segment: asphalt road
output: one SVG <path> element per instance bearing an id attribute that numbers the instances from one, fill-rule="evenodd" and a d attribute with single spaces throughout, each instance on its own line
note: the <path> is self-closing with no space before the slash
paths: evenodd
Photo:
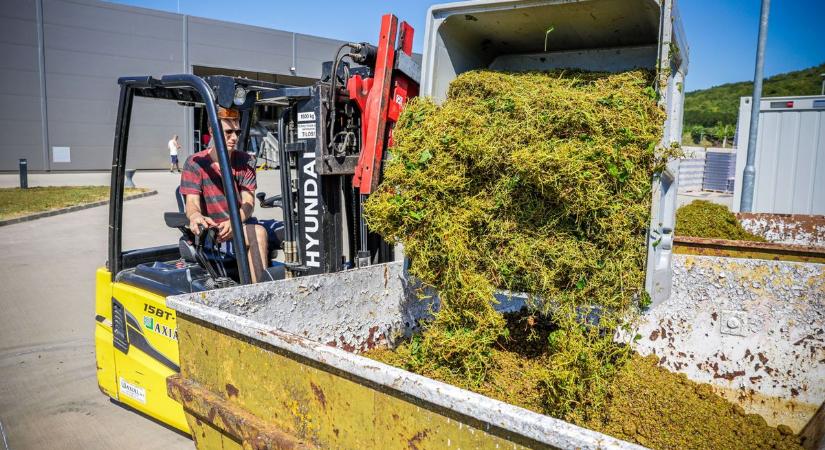
<path id="1" fill-rule="evenodd" d="M 0 296 L 0 439 L 0 448 L 19 449 L 190 449 L 195 447 L 189 439 L 143 416 L 112 403 L 97 388 L 93 340 L 94 322 L 94 271 L 105 263 L 107 248 L 108 207 L 104 206 L 12 225 L 0 227 L 0 282 L 3 287 Z M 158 190 L 158 195 L 125 202 L 124 248 L 138 248 L 177 242 L 179 232 L 164 226 L 162 212 L 178 210 L 173 194 L 180 178 L 168 172 L 139 172 L 134 179 L 138 186 Z M 34 174 L 29 177 L 29 186 L 50 185 L 109 185 L 109 173 L 96 172 L 77 174 Z M 272 171 L 259 174 L 259 190 L 271 186 L 271 193 L 277 193 L 277 175 Z M 16 186 L 16 175 L 0 175 L 0 187 Z M 262 212 L 258 217 L 269 217 Z"/>

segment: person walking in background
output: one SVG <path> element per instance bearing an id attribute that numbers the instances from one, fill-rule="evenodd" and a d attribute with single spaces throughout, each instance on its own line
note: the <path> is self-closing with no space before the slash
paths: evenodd
<path id="1" fill-rule="evenodd" d="M 176 171 L 180 173 L 178 158 L 178 150 L 182 147 L 178 141 L 178 137 L 175 133 L 170 141 L 168 141 L 168 146 L 170 158 L 170 173 L 174 173 Z"/>

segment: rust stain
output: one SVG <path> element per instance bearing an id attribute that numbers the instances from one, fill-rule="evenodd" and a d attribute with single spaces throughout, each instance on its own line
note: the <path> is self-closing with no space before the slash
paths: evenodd
<path id="1" fill-rule="evenodd" d="M 408 440 L 408 448 L 412 450 L 419 450 L 418 443 L 419 445 L 424 438 L 429 434 L 429 430 L 425 429 L 416 433 L 413 437 Z"/>
<path id="2" fill-rule="evenodd" d="M 806 343 L 806 341 L 811 340 L 819 342 L 822 342 L 822 339 L 816 337 L 810 334 L 808 334 L 794 343 L 793 346 L 798 346 Z M 820 333 L 817 334 L 821 334 L 821 330 L 820 329 Z"/>
<path id="3" fill-rule="evenodd" d="M 326 409 L 326 400 L 325 395 L 323 391 L 319 386 L 312 382 L 310 382 L 311 388 L 316 398 L 323 408 Z"/>
<path id="4" fill-rule="evenodd" d="M 806 246 L 759 242 L 741 241 L 733 241 L 721 239 L 710 239 L 679 236 L 675 236 L 674 241 L 674 253 L 744 258 L 753 259 L 780 260 L 819 263 L 825 262 L 825 249 L 810 246 Z"/>
<path id="5" fill-rule="evenodd" d="M 711 315 L 713 320 L 716 321 L 718 318 L 718 314 L 715 312 L 714 311 Z"/>
<path id="6" fill-rule="evenodd" d="M 235 386 L 229 383 L 225 384 L 226 391 L 229 397 L 235 397 L 237 398 L 239 391 Z"/>
<path id="7" fill-rule="evenodd" d="M 746 375 L 744 370 L 738 370 L 740 371 L 736 371 L 719 374 L 720 373 L 716 373 L 712 376 L 715 378 L 722 378 L 731 381 L 735 378 L 738 377 Z"/>
<path id="8" fill-rule="evenodd" d="M 757 355 L 760 361 L 763 365 L 767 363 L 770 360 L 761 352 L 760 351 Z"/>
<path id="9" fill-rule="evenodd" d="M 366 340 L 366 349 L 373 349 L 377 344 L 376 333 L 380 327 L 376 326 L 372 326 L 374 327 L 369 328 L 369 332 L 368 336 Z"/>
<path id="10" fill-rule="evenodd" d="M 659 329 L 652 331 L 649 337 L 650 342 L 651 341 L 654 341 L 658 339 L 659 335 Z"/>
<path id="11" fill-rule="evenodd" d="M 340 345 L 333 345 L 336 347 L 343 349 L 343 350 L 351 353 L 355 351 L 356 347 L 352 344 L 350 344 L 346 342 L 344 337 L 340 335 L 339 339 L 340 341 Z"/>

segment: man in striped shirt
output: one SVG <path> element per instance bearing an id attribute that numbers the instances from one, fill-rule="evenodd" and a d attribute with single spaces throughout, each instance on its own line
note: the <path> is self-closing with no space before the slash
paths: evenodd
<path id="1" fill-rule="evenodd" d="M 181 176 L 180 193 L 185 196 L 185 210 L 190 229 L 196 234 L 200 234 L 200 226 L 216 228 L 219 242 L 232 241 L 232 227 L 229 217 L 229 206 L 224 192 L 217 152 L 212 138 L 209 148 L 191 155 L 186 161 Z M 268 264 L 267 233 L 264 227 L 257 224 L 253 217 L 256 182 L 256 174 L 250 157 L 247 153 L 235 150 L 241 132 L 238 110 L 219 108 L 218 113 L 230 161 L 232 175 L 240 208 L 240 217 L 244 225 L 244 234 L 253 283 L 265 278 L 265 271 Z M 236 258 L 244 253 L 235 249 Z M 210 129 L 210 134 L 215 137 L 215 131 Z"/>

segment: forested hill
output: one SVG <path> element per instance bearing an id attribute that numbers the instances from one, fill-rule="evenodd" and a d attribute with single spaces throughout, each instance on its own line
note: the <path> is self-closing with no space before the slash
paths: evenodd
<path id="1" fill-rule="evenodd" d="M 684 125 L 685 130 L 697 125 L 707 128 L 721 125 L 735 125 L 737 121 L 740 97 L 752 95 L 753 81 L 745 81 L 725 84 L 707 89 L 687 92 L 685 102 Z M 823 64 L 803 70 L 776 75 L 764 80 L 762 97 L 816 95 L 821 93 L 822 79 L 821 74 L 825 73 L 825 62 Z"/>

